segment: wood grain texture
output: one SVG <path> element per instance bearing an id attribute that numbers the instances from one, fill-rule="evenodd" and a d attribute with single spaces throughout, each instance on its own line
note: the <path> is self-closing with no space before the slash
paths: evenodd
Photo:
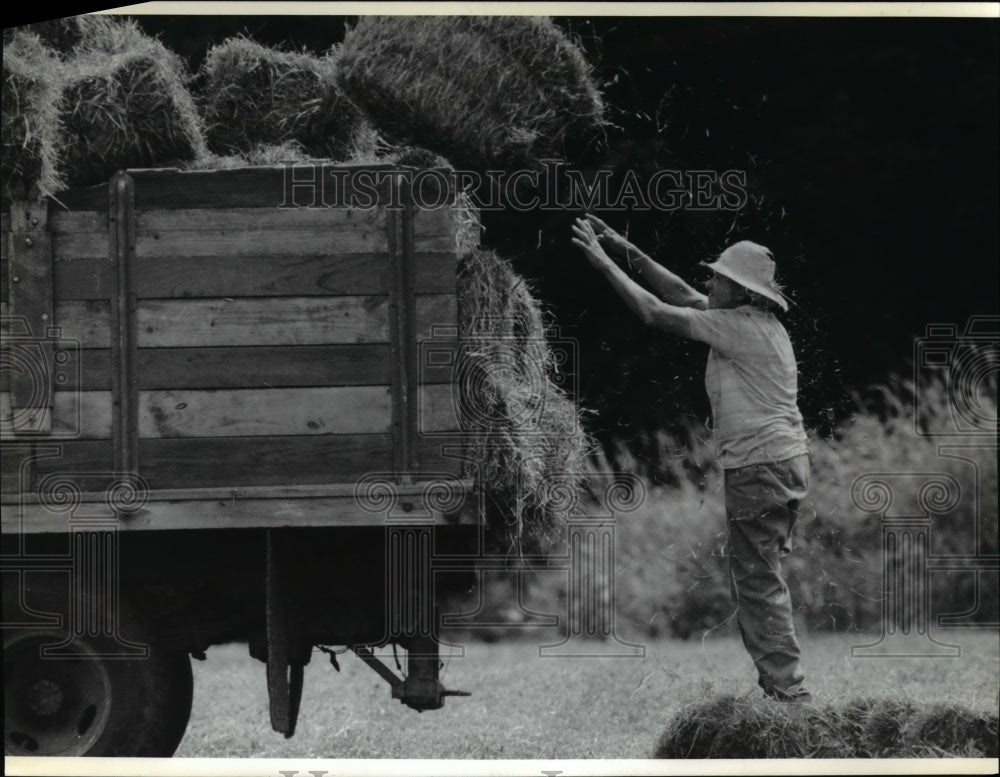
<path id="1" fill-rule="evenodd" d="M 140 440 L 140 472 L 153 488 L 224 487 L 320 484 L 352 481 L 367 472 L 387 470 L 391 461 L 391 443 L 389 434 L 375 435 L 333 435 L 266 437 L 175 439 Z"/>
<path id="2" fill-rule="evenodd" d="M 291 388 L 273 389 L 144 391 L 140 393 L 139 433 L 141 437 L 222 437 L 276 435 L 314 435 L 388 432 L 390 423 L 391 403 L 388 387 L 380 386 L 355 387 Z"/>
<path id="3" fill-rule="evenodd" d="M 381 344 L 368 345 L 205 348 L 170 348 L 140 349 L 138 353 L 139 389 L 198 388 L 261 388 L 388 384 L 388 346 Z M 88 349 L 72 353 L 65 371 L 68 377 L 63 389 L 82 388 L 86 390 L 110 389 L 111 351 Z M 427 377 L 438 377 L 436 372 Z"/>
<path id="4" fill-rule="evenodd" d="M 195 300 L 146 300 L 141 302 L 137 312 L 140 347 L 279 345 L 296 345 L 387 342 L 388 338 L 387 308 L 388 298 L 379 296 L 318 298 L 304 297 L 215 299 Z"/>
<path id="5" fill-rule="evenodd" d="M 392 448 L 390 434 L 363 434 L 359 435 L 332 435 L 208 438 L 173 438 L 141 439 L 139 445 L 140 473 L 151 488 L 230 487 L 283 486 L 352 482 L 367 473 L 391 471 Z M 59 443 L 60 455 L 54 458 L 39 459 L 36 463 L 36 479 L 52 473 L 79 473 L 84 491 L 92 489 L 83 473 L 111 472 L 111 440 L 74 440 Z M 430 441 L 420 441 L 421 462 L 426 471 L 460 474 L 461 460 L 445 454 L 446 446 Z"/>
<path id="6" fill-rule="evenodd" d="M 112 407 L 110 391 L 55 391 L 52 396 L 51 431 L 43 436 L 43 439 L 61 440 L 74 439 L 109 439 L 111 432 L 111 417 Z M 5 441 L 24 438 L 13 435 L 10 431 L 14 420 L 10 392 L 0 392 L 0 436 Z"/>
<path id="7" fill-rule="evenodd" d="M 164 347 L 275 345 L 302 345 L 388 342 L 387 296 L 317 298 L 303 297 L 172 300 L 142 300 L 137 309 L 139 348 Z M 110 348 L 110 310 L 106 300 L 58 302 L 55 313 L 56 323 L 62 327 L 64 339 L 76 341 L 84 348 Z M 457 321 L 457 298 L 453 295 L 421 295 L 416 298 L 417 341 L 432 337 L 433 327 L 454 327 Z"/>
<path id="8" fill-rule="evenodd" d="M 387 294 L 386 258 L 383 253 L 322 256 L 288 256 L 250 255 L 238 258 L 217 256 L 148 258 L 137 264 L 135 282 L 137 295 L 141 298 L 316 296 Z M 112 268 L 106 257 L 59 259 L 54 264 L 55 298 L 60 301 L 108 299 L 114 292 Z M 457 281 L 457 255 L 445 252 L 418 252 L 415 257 L 415 290 L 417 294 L 455 294 Z M 0 262 L 0 282 L 6 266 Z"/>
<path id="9" fill-rule="evenodd" d="M 331 255 L 346 253 L 373 253 L 387 250 L 384 210 L 361 211 L 341 209 L 257 209 L 238 209 L 154 211 L 138 214 L 136 255 L 140 259 L 156 257 L 239 256 L 266 254 L 278 256 Z"/>

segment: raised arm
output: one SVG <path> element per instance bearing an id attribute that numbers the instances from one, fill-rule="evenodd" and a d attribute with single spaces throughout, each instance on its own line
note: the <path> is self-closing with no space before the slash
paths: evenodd
<path id="1" fill-rule="evenodd" d="M 587 220 L 601 245 L 610 254 L 625 260 L 635 269 L 637 275 L 648 284 L 659 297 L 671 305 L 701 309 L 707 309 L 707 297 L 693 288 L 682 279 L 652 259 L 596 216 L 587 213 Z"/>
<path id="2" fill-rule="evenodd" d="M 647 325 L 685 337 L 690 337 L 690 328 L 688 322 L 688 312 L 684 307 L 672 305 L 659 300 L 651 293 L 633 281 L 614 263 L 601 246 L 590 222 L 582 219 L 577 219 L 573 229 L 574 235 L 572 242 L 581 248 L 592 264 L 606 276 L 613 287 L 626 303 L 641 319 Z"/>

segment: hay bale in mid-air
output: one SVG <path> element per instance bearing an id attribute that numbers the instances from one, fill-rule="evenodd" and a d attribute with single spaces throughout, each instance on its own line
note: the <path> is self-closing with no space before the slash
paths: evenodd
<path id="1" fill-rule="evenodd" d="M 420 145 L 446 156 L 459 165 L 480 169 L 536 163 L 540 158 L 564 156 L 569 145 L 584 142 L 603 127 L 603 103 L 585 58 L 575 44 L 546 17 L 401 16 L 389 17 L 364 17 L 347 34 L 339 49 L 338 83 L 391 142 Z"/>
<path id="2" fill-rule="evenodd" d="M 297 143 L 306 155 L 343 161 L 354 152 L 358 134 L 364 132 L 362 113 L 341 93 L 334 81 L 336 62 L 333 56 L 317 57 L 307 53 L 281 51 L 264 46 L 245 36 L 229 39 L 209 50 L 199 73 L 200 88 L 199 99 L 206 122 L 208 143 L 213 152 L 226 154 L 245 153 L 263 145 L 279 146 L 290 141 Z"/>
<path id="3" fill-rule="evenodd" d="M 458 281 L 460 331 L 462 354 L 457 382 L 468 457 L 473 464 L 471 473 L 487 502 L 486 520 L 500 543 L 515 555 L 543 553 L 561 536 L 585 476 L 589 443 L 576 405 L 556 384 L 556 365 L 547 340 L 540 304 L 531 294 L 524 279 L 516 274 L 508 262 L 491 251 L 476 250 L 467 254 L 460 265 Z"/>
<path id="4" fill-rule="evenodd" d="M 4 195 L 16 199 L 32 199 L 40 193 L 49 194 L 64 188 L 57 151 L 60 120 L 58 108 L 61 74 L 61 64 L 34 33 L 20 32 L 4 41 L 2 72 L 2 154 L 0 158 L 0 180 Z"/>
<path id="5" fill-rule="evenodd" d="M 190 77 L 182 60 L 158 41 L 146 36 L 133 21 L 104 17 L 91 17 L 83 29 L 83 37 L 66 63 L 66 74 L 59 105 L 62 126 L 59 143 L 66 183 L 72 187 L 104 182 L 120 168 L 182 165 L 207 153 L 201 123 L 187 86 Z"/>

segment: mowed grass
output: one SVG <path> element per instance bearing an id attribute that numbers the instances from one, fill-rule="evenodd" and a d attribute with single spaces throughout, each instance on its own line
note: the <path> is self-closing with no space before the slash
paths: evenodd
<path id="1" fill-rule="evenodd" d="M 758 695 L 752 665 L 737 637 L 727 636 L 702 640 L 646 642 L 646 658 L 539 659 L 538 648 L 546 639 L 465 646 L 465 657 L 444 657 L 443 682 L 448 688 L 472 691 L 470 698 L 448 698 L 442 710 L 418 713 L 390 698 L 389 687 L 353 654 L 340 655 L 341 673 L 334 672 L 326 656 L 317 651 L 307 669 L 297 734 L 288 741 L 270 729 L 264 665 L 248 657 L 245 644 L 211 648 L 206 662 L 195 662 L 195 708 L 177 757 L 434 758 L 649 758 L 670 719 L 682 706 L 720 694 Z M 960 658 L 851 658 L 851 646 L 873 641 L 870 635 L 816 635 L 802 638 L 808 679 L 819 704 L 841 704 L 857 698 L 956 703 L 975 711 L 996 713 L 1000 681 L 1000 644 L 995 630 L 944 631 L 937 638 L 962 646 Z M 392 665 L 391 650 L 383 656 Z"/>

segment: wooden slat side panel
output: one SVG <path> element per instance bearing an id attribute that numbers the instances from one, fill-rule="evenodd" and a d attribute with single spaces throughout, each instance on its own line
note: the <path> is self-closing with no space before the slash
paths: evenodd
<path id="1" fill-rule="evenodd" d="M 384 295 L 388 293 L 387 263 L 383 252 L 335 255 L 299 256 L 257 255 L 241 257 L 223 256 L 190 256 L 171 258 L 148 258 L 140 261 L 136 269 L 137 293 L 140 298 L 204 297 Z"/>
<path id="2" fill-rule="evenodd" d="M 187 389 L 142 391 L 139 396 L 138 421 L 140 437 L 227 437 L 273 435 L 313 435 L 387 432 L 390 428 L 391 396 L 387 386 L 353 386 L 348 387 L 192 390 Z M 69 391 L 53 393 L 52 431 L 45 439 L 107 439 L 111 437 L 113 404 L 111 391 Z M 13 418 L 9 391 L 0 394 L 0 425 L 10 429 Z M 443 408 L 438 415 L 429 416 L 428 421 L 436 429 L 446 422 L 446 412 Z M 427 404 L 436 412 L 441 402 Z M 5 433 L 4 439 L 21 439 Z"/>
<path id="3" fill-rule="evenodd" d="M 5 496 L 30 491 L 32 476 L 32 443 L 20 443 L 16 445 L 4 445 L 3 456 L 0 456 L 0 490 Z"/>
<path id="4" fill-rule="evenodd" d="M 416 328 L 415 332 L 418 342 L 433 338 L 439 340 L 442 331 L 449 330 L 453 333 L 458 323 L 458 309 L 457 296 L 453 294 L 436 294 L 432 295 L 418 295 L 415 300 L 416 316 Z"/>
<path id="5" fill-rule="evenodd" d="M 140 349 L 138 353 L 139 389 L 222 388 L 259 388 L 386 385 L 389 381 L 388 346 L 383 344 L 360 345 L 205 348 L 170 348 Z M 62 389 L 110 390 L 111 350 L 85 349 L 71 352 L 65 370 L 68 377 Z M 448 375 L 438 372 L 428 374 L 429 382 L 444 382 Z M 0 373 L 1 391 L 6 373 Z"/>
<path id="6" fill-rule="evenodd" d="M 81 491 L 102 491 L 114 481 L 112 444 L 109 440 L 74 440 L 59 443 L 60 455 L 36 460 L 35 467 L 33 490 L 37 489 L 40 483 L 44 483 L 47 476 L 60 475 L 77 484 Z"/>
<path id="7" fill-rule="evenodd" d="M 390 427 L 391 401 L 388 386 L 362 386 L 354 387 L 218 390 L 176 390 L 144 391 L 140 393 L 139 432 L 141 438 L 170 437 L 225 437 L 275 435 L 314 435 L 388 432 Z"/>
<path id="8" fill-rule="evenodd" d="M 147 300 L 140 302 L 137 313 L 140 347 L 278 345 L 303 345 L 345 343 L 372 343 L 388 341 L 387 296 L 318 298 L 305 297 L 186 300 Z"/>
<path id="9" fill-rule="evenodd" d="M 413 221 L 414 237 L 418 245 L 427 237 L 447 237 L 454 238 L 458 221 L 460 215 L 450 204 L 442 207 L 432 208 L 415 207 Z"/>
<path id="10" fill-rule="evenodd" d="M 61 440 L 70 439 L 108 439 L 111 433 L 111 413 L 112 409 L 111 392 L 97 391 L 56 391 L 52 395 L 51 430 L 43 439 Z M 5 441 L 16 439 L 23 440 L 24 436 L 16 436 L 7 432 L 15 421 L 10 392 L 0 392 L 0 425 L 4 431 L 1 438 Z"/>
<path id="11" fill-rule="evenodd" d="M 156 211 L 138 214 L 136 258 L 218 256 L 237 257 L 253 255 L 297 256 L 384 252 L 387 248 L 384 210 L 361 211 L 341 209 L 257 209 Z"/>
<path id="12" fill-rule="evenodd" d="M 245 438 L 153 439 L 140 441 L 140 473 L 151 489 L 315 485 L 355 482 L 368 473 L 391 471 L 391 437 L 387 435 L 342 435 Z M 72 480 L 76 473 L 78 485 L 85 491 L 102 490 L 111 482 L 112 454 L 110 441 L 70 441 L 61 443 L 61 455 L 55 458 L 37 459 L 34 486 L 48 475 L 58 473 Z M 427 472 L 461 474 L 461 460 L 448 455 L 450 447 L 431 441 L 419 441 L 421 467 Z"/>
<path id="13" fill-rule="evenodd" d="M 376 295 L 389 293 L 385 253 L 322 256 L 167 257 L 146 259 L 137 265 L 135 281 L 137 295 L 141 298 L 238 297 Z M 58 259 L 54 266 L 55 299 L 60 301 L 108 299 L 114 292 L 112 267 L 105 257 Z M 415 257 L 415 293 L 420 294 L 454 294 L 456 290 L 457 255 L 446 252 L 418 252 Z"/>
<path id="14" fill-rule="evenodd" d="M 455 294 L 457 290 L 457 272 L 459 257 L 452 251 L 435 251 L 424 250 L 421 242 L 417 241 L 415 248 L 414 262 L 415 268 L 414 285 L 415 293 L 419 295 L 432 294 Z"/>
<path id="15" fill-rule="evenodd" d="M 111 348 L 111 308 L 109 299 L 79 301 L 57 302 L 55 306 L 55 321 L 57 326 L 61 328 L 61 339 L 78 347 L 102 349 Z"/>
<path id="16" fill-rule="evenodd" d="M 109 248 L 107 201 L 107 190 L 105 187 L 103 209 L 82 211 L 65 211 L 55 204 L 51 214 L 50 223 L 53 245 L 53 255 L 56 262 L 86 259 L 102 259 L 108 262 Z"/>
<path id="17" fill-rule="evenodd" d="M 183 300 L 140 300 L 137 311 L 139 347 L 212 347 L 258 345 L 308 345 L 350 343 L 376 343 L 388 341 L 387 297 L 364 296 L 358 297 L 302 298 L 298 297 Z M 79 342 L 83 348 L 110 348 L 110 306 L 106 300 L 61 302 L 56 307 L 56 323 L 63 327 L 63 338 Z"/>
<path id="18" fill-rule="evenodd" d="M 352 482 L 368 472 L 387 471 L 391 465 L 391 440 L 388 434 L 378 435 L 339 435 L 185 439 L 152 439 L 140 441 L 140 472 L 153 488 L 274 486 Z"/>
<path id="19" fill-rule="evenodd" d="M 450 384 L 420 385 L 418 401 L 418 432 L 423 433 L 431 433 L 460 430 L 459 405 L 457 395 Z"/>

